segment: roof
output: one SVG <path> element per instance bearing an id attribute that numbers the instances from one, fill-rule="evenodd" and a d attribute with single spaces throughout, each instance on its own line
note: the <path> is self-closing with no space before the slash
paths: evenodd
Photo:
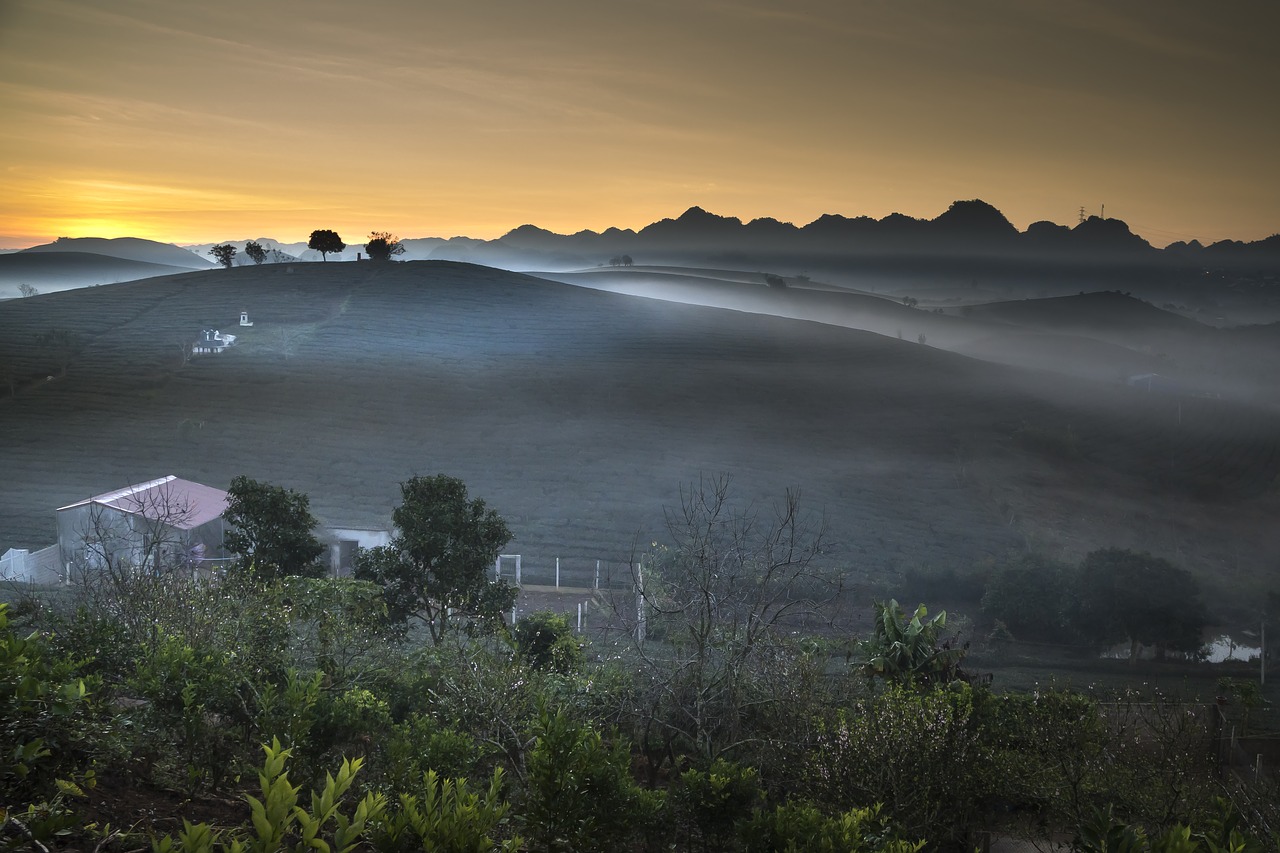
<path id="1" fill-rule="evenodd" d="M 225 491 L 170 475 L 164 477 L 95 496 L 70 505 L 58 508 L 58 512 L 91 504 L 97 504 L 140 515 L 151 520 L 160 521 L 179 529 L 193 529 L 219 517 L 227 510 L 228 495 Z"/>

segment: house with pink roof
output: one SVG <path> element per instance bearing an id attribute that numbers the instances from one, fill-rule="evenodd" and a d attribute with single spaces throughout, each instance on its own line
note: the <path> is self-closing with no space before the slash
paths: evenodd
<path id="1" fill-rule="evenodd" d="M 65 581 L 75 580 L 78 574 L 89 571 L 144 571 L 157 572 L 182 571 L 195 574 L 226 565 L 229 556 L 224 547 L 225 524 L 223 519 L 228 497 L 225 491 L 171 475 L 93 496 L 56 509 L 59 553 Z"/>

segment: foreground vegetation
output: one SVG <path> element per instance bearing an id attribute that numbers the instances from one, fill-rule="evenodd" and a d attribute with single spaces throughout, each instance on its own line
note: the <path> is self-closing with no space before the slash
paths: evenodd
<path id="1" fill-rule="evenodd" d="M 1064 689 L 999 695 L 965 672 L 965 651 L 948 637 L 945 615 L 878 603 L 873 634 L 848 644 L 794 634 L 791 615 L 820 606 L 832 580 L 818 566 L 823 534 L 790 498 L 770 517 L 735 513 L 717 485 L 687 492 L 669 539 L 646 555 L 635 602 L 616 613 L 614 640 L 585 645 L 560 615 L 538 612 L 511 626 L 493 617 L 492 590 L 431 586 L 463 565 L 488 565 L 434 525 L 418 534 L 409 515 L 430 499 L 464 508 L 479 530 L 500 523 L 446 478 L 415 478 L 405 485 L 400 549 L 370 555 L 373 580 L 281 576 L 242 564 L 222 578 L 196 580 L 179 573 L 114 572 L 65 596 L 32 596 L 0 609 L 0 715 L 3 719 L 0 844 L 16 849 L 589 851 L 594 850 L 970 850 L 992 834 L 1073 842 L 1084 850 L 1260 850 L 1278 816 L 1263 792 L 1242 815 L 1232 809 L 1234 786 L 1218 776 L 1213 709 L 1150 692 L 1100 699 Z M 446 612 L 429 615 L 445 595 L 452 596 Z M 420 601 L 405 603 L 406 577 Z M 501 548 L 501 535 L 474 548 Z"/>

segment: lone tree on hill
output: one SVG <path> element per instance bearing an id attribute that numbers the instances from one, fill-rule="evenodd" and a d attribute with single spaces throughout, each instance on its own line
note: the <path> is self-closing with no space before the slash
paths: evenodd
<path id="1" fill-rule="evenodd" d="M 346 245 L 335 231 L 329 230 L 314 230 L 310 236 L 308 244 L 308 248 L 318 251 L 322 254 L 322 260 L 327 261 L 327 253 L 340 253 L 346 249 Z"/>
<path id="2" fill-rule="evenodd" d="M 262 245 L 255 241 L 248 241 L 245 246 L 245 254 L 251 258 L 255 265 L 260 265 L 266 260 L 267 252 Z"/>
<path id="3" fill-rule="evenodd" d="M 1151 554 L 1110 548 L 1090 552 L 1081 564 L 1077 582 L 1075 624 L 1089 638 L 1106 644 L 1128 639 L 1130 643 L 1130 664 L 1136 662 L 1140 645 L 1154 646 L 1158 660 L 1169 650 L 1193 653 L 1202 646 L 1202 631 L 1209 617 L 1200 598 L 1199 584 L 1189 572 Z"/>
<path id="4" fill-rule="evenodd" d="M 228 492 L 228 507 L 223 517 L 230 526 L 225 535 L 226 548 L 240 556 L 242 570 L 252 566 L 260 577 L 271 578 L 294 576 L 318 577 L 324 574 L 324 568 L 317 560 L 325 548 L 312 533 L 318 522 L 309 511 L 309 498 L 305 494 L 286 488 L 256 481 L 244 476 L 236 476 L 231 482 Z"/>
<path id="5" fill-rule="evenodd" d="M 230 244 L 214 245 L 208 252 L 219 264 L 230 270 L 237 251 L 236 247 Z"/>
<path id="6" fill-rule="evenodd" d="M 453 621 L 472 631 L 498 622 L 515 601 L 515 587 L 488 578 L 488 571 L 512 536 L 504 520 L 480 499 L 468 499 L 464 482 L 442 474 L 430 477 L 416 476 L 401 485 L 403 503 L 392 512 L 399 534 L 387 545 L 357 552 L 354 577 L 382 585 L 390 619 L 399 623 L 418 618 L 438 645 L 449 632 Z"/>
<path id="7" fill-rule="evenodd" d="M 371 232 L 369 241 L 365 245 L 366 252 L 371 260 L 380 261 L 389 261 L 391 257 L 403 254 L 406 250 L 397 237 L 388 232 Z"/>

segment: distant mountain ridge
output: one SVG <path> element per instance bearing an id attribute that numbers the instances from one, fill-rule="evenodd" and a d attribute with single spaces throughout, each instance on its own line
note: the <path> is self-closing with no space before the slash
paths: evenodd
<path id="1" fill-rule="evenodd" d="M 956 201 L 933 220 L 892 213 L 880 219 L 826 214 L 802 226 L 766 217 L 746 221 L 693 206 L 677 217 L 661 219 L 638 230 L 611 228 L 562 235 L 528 223 L 492 240 L 458 237 L 404 238 L 402 260 L 451 260 L 511 269 L 565 270 L 605 265 L 628 256 L 639 264 L 730 265 L 746 268 L 777 267 L 819 268 L 824 264 L 887 264 L 931 271 L 956 260 L 973 269 L 994 264 L 1012 264 L 1031 273 L 1049 265 L 1149 269 L 1202 267 L 1219 269 L 1280 271 L 1280 234 L 1250 243 L 1228 240 L 1205 246 L 1196 241 L 1174 243 L 1163 249 L 1155 248 L 1120 219 L 1089 216 L 1073 226 L 1038 220 L 1021 232 L 994 206 L 979 199 Z M 214 265 L 207 255 L 212 243 L 183 247 L 135 239 L 62 238 L 54 243 L 32 248 L 25 252 L 76 251 L 203 269 Z M 285 244 L 262 236 L 256 240 L 272 253 L 269 262 L 320 261 L 320 255 L 301 242 Z M 348 237 L 347 251 L 329 255 L 328 260 L 356 260 L 363 251 L 363 237 Z M 249 263 L 243 255 L 244 240 L 229 240 L 242 251 L 236 263 Z"/>
<path id="2" fill-rule="evenodd" d="M 196 269 L 207 269 L 215 266 L 212 260 L 180 247 L 170 244 L 134 237 L 110 238 L 85 237 L 81 238 L 60 237 L 52 243 L 35 246 L 22 250 L 18 254 L 58 252 L 78 253 L 107 256 L 127 260 Z"/>
<path id="3" fill-rule="evenodd" d="M 694 205 L 678 217 L 657 221 L 638 230 L 609 228 L 601 232 L 586 230 L 565 236 L 527 223 L 490 242 L 459 238 L 436 242 L 421 259 L 450 259 L 505 266 L 496 260 L 519 254 L 541 259 L 550 265 L 598 264 L 627 255 L 638 263 L 682 263 L 732 260 L 737 263 L 797 262 L 819 260 L 966 258 L 972 260 L 1003 259 L 1031 265 L 1053 264 L 1157 267 L 1199 265 L 1223 267 L 1280 269 L 1280 234 L 1257 242 L 1222 241 L 1206 247 L 1196 243 L 1176 243 L 1164 249 L 1155 248 L 1120 219 L 1089 216 L 1072 227 L 1039 220 L 1021 232 L 994 206 L 979 199 L 956 201 L 934 219 L 920 219 L 893 212 L 881 219 L 826 214 L 803 226 L 768 218 L 748 220 L 714 214 Z"/>

